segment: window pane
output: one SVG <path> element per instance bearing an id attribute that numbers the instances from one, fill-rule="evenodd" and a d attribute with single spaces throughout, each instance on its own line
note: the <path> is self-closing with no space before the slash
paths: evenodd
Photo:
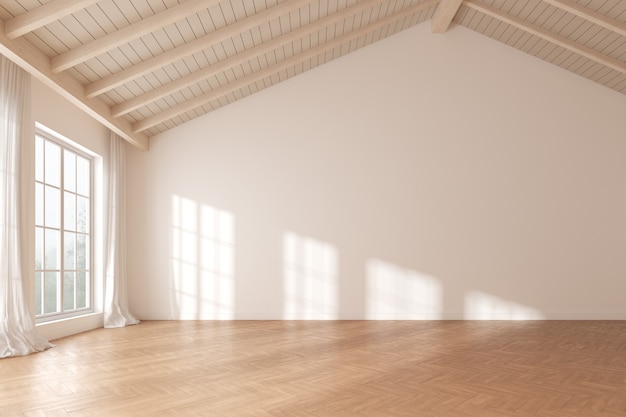
<path id="1" fill-rule="evenodd" d="M 89 195 L 90 175 L 90 162 L 86 159 L 79 156 L 77 158 L 77 193 L 87 196 Z"/>
<path id="2" fill-rule="evenodd" d="M 87 236 L 78 234 L 76 240 L 76 269 L 80 270 L 84 270 L 88 269 L 89 265 L 89 250 Z"/>
<path id="3" fill-rule="evenodd" d="M 74 300 L 75 278 L 75 272 L 65 272 L 64 274 L 63 303 L 64 307 L 64 311 L 72 310 L 75 309 Z"/>
<path id="4" fill-rule="evenodd" d="M 42 272 L 36 272 L 35 275 L 35 314 L 38 315 L 42 314 L 42 281 L 41 283 L 42 277 Z"/>
<path id="5" fill-rule="evenodd" d="M 39 270 L 43 269 L 43 257 L 44 237 L 44 233 L 42 228 L 36 226 L 35 233 L 35 270 Z"/>
<path id="6" fill-rule="evenodd" d="M 76 287 L 76 308 L 83 308 L 87 307 L 87 294 L 88 286 L 87 288 L 88 272 L 77 272 Z"/>
<path id="7" fill-rule="evenodd" d="M 44 157 L 44 140 L 40 137 L 36 137 L 35 150 L 35 177 L 36 181 L 44 182 L 44 163 L 43 165 Z"/>
<path id="8" fill-rule="evenodd" d="M 42 226 L 44 225 L 44 188 L 42 184 L 36 183 L 35 188 L 35 224 Z"/>
<path id="9" fill-rule="evenodd" d="M 60 186 L 60 157 L 61 155 L 59 146 L 49 141 L 45 141 L 45 183 L 56 186 Z"/>
<path id="10" fill-rule="evenodd" d="M 59 190 L 53 187 L 45 186 L 45 226 L 50 227 L 56 228 L 60 227 L 60 213 Z"/>
<path id="11" fill-rule="evenodd" d="M 44 313 L 52 313 L 58 311 L 57 304 L 58 275 L 58 272 L 45 272 L 44 292 L 45 296 L 44 301 Z"/>
<path id="12" fill-rule="evenodd" d="M 86 233 L 89 232 L 89 200 L 86 198 L 78 196 L 77 199 L 77 231 Z"/>
<path id="13" fill-rule="evenodd" d="M 64 270 L 71 270 L 75 269 L 76 240 L 76 235 L 73 233 L 65 232 L 64 237 Z"/>
<path id="14" fill-rule="evenodd" d="M 59 248 L 60 244 L 59 239 L 59 231 L 46 229 L 45 232 L 45 252 L 44 269 L 51 270 L 55 270 L 59 268 Z"/>
<path id="15" fill-rule="evenodd" d="M 76 231 L 76 195 L 72 193 L 66 192 L 64 194 L 64 209 L 63 207 L 64 215 L 64 226 L 65 230 Z"/>
<path id="16" fill-rule="evenodd" d="M 72 152 L 65 150 L 64 153 L 64 189 L 74 192 L 76 191 L 76 155 Z"/>

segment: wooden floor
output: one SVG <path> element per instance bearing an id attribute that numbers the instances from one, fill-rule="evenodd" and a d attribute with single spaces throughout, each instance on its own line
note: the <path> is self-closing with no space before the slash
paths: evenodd
<path id="1" fill-rule="evenodd" d="M 326 322 L 148 322 L 122 329 L 98 330 L 55 341 L 58 347 L 27 357 L 0 360 L 0 416 L 9 416 L 397 416 L 626 416 L 626 322 L 585 322 L 563 321 L 503 322 L 340 321 Z"/>

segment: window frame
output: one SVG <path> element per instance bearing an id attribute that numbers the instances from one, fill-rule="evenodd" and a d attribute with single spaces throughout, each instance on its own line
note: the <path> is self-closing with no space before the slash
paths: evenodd
<path id="1" fill-rule="evenodd" d="M 99 156 L 73 141 L 36 122 L 34 138 L 35 148 L 38 136 L 44 140 L 44 145 L 48 141 L 60 147 L 59 190 L 59 228 L 59 241 L 58 270 L 46 270 L 43 264 L 41 269 L 36 269 L 36 262 L 33 262 L 33 282 L 36 287 L 36 273 L 41 272 L 42 297 L 41 314 L 35 313 L 35 320 L 37 324 L 49 322 L 92 314 L 95 310 L 95 280 L 94 265 L 96 228 L 95 209 L 96 192 L 95 183 L 97 160 Z M 85 270 L 89 276 L 85 283 L 86 287 L 85 307 L 76 308 L 68 311 L 64 311 L 64 273 L 66 272 L 64 255 L 65 233 L 65 205 L 64 196 L 65 190 L 64 154 L 66 150 L 89 161 L 89 195 L 87 232 L 82 234 L 86 234 L 89 249 L 87 253 L 89 257 L 88 266 Z M 57 289 L 57 306 L 61 310 L 45 314 L 45 306 L 43 302 L 45 295 L 43 289 L 45 285 L 45 271 L 54 271 L 59 273 Z M 33 217 L 33 236 L 36 240 L 36 231 L 39 226 L 44 230 L 48 227 L 38 225 L 36 219 Z M 32 181 L 35 189 L 37 184 L 48 185 L 45 181 L 38 181 L 35 174 Z M 35 153 L 33 159 L 36 173 L 37 167 L 37 159 Z M 35 191 L 33 200 L 36 206 L 37 196 Z M 36 302 L 36 292 L 34 292 L 32 300 Z M 79 197 L 78 189 L 73 193 Z M 41 250 L 45 253 L 45 243 Z M 77 273 L 79 269 L 72 270 Z M 43 168 L 45 173 L 45 164 Z"/>

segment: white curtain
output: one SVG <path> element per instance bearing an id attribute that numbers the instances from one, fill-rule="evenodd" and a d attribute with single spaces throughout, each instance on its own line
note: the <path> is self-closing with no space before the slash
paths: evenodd
<path id="1" fill-rule="evenodd" d="M 20 231 L 22 226 L 20 216 L 21 199 L 20 184 L 21 147 L 27 118 L 30 92 L 30 80 L 28 74 L 4 56 L 0 56 L 0 358 L 25 355 L 52 347 L 47 341 L 37 334 L 32 311 L 27 300 L 28 293 L 25 289 L 31 287 L 23 280 L 34 279 L 29 269 L 22 264 Z M 32 230 L 25 226 L 23 230 Z"/>
<path id="2" fill-rule="evenodd" d="M 109 204 L 108 233 L 108 258 L 106 272 L 105 287 L 104 326 L 108 328 L 122 327 L 139 323 L 137 319 L 131 314 L 128 308 L 126 273 L 126 246 L 125 173 L 125 160 L 126 150 L 124 140 L 111 131 L 108 200 Z"/>

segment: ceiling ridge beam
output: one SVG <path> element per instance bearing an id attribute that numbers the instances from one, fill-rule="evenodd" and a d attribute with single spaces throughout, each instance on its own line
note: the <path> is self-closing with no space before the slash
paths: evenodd
<path id="1" fill-rule="evenodd" d="M 473 9 L 504 22 L 566 49 L 621 73 L 626 75 L 626 63 L 614 58 L 596 51 L 591 48 L 575 42 L 561 35 L 555 33 L 533 24 L 528 23 L 517 17 L 504 13 L 498 9 L 488 6 L 477 0 L 465 0 L 464 4 Z"/>
<path id="2" fill-rule="evenodd" d="M 463 0 L 441 0 L 431 20 L 431 29 L 432 33 L 443 33 L 447 31 L 459 9 L 462 4 Z"/>
<path id="3" fill-rule="evenodd" d="M 51 0 L 49 2 L 5 21 L 4 26 L 4 34 L 9 39 L 14 39 L 24 35 L 63 17 L 85 8 L 99 0 Z"/>
<path id="4" fill-rule="evenodd" d="M 56 74 L 52 72 L 49 58 L 32 44 L 24 38 L 10 39 L 4 35 L 4 22 L 0 19 L 0 53 L 4 55 L 82 110 L 139 149 L 148 150 L 150 140 L 144 135 L 133 132 L 130 123 L 124 119 L 116 119 L 111 116 L 110 107 L 100 99 L 89 100 L 85 95 L 83 85 L 66 74 Z"/>
<path id="5" fill-rule="evenodd" d="M 247 30 L 254 28 L 267 21 L 281 16 L 312 2 L 314 0 L 287 0 L 253 15 L 180 46 L 103 78 L 86 86 L 87 97 L 94 97 L 126 83 L 157 69 L 219 43 Z"/>
<path id="6" fill-rule="evenodd" d="M 332 14 L 311 22 L 284 35 L 260 44 L 195 72 L 163 85 L 143 94 L 112 107 L 112 116 L 118 117 L 144 106 L 156 100 L 194 84 L 207 79 L 233 67 L 265 54 L 312 33 L 318 31 L 321 25 L 326 27 L 339 22 L 384 2 L 386 0 L 367 0 L 343 9 Z"/>
<path id="7" fill-rule="evenodd" d="M 188 1 L 144 19 L 92 41 L 79 46 L 52 58 L 51 63 L 53 72 L 61 72 L 106 52 L 128 43 L 145 35 L 155 31 L 215 5 L 222 0 L 188 0 Z"/>
<path id="8" fill-rule="evenodd" d="M 626 37 L 626 24 L 615 19 L 606 16 L 600 13 L 580 5 L 569 0 L 542 0 L 545 2 L 570 13 L 596 24 Z"/>
<path id="9" fill-rule="evenodd" d="M 254 83 L 288 68 L 320 55 L 359 37 L 427 9 L 437 4 L 439 0 L 430 0 L 425 2 L 409 7 L 384 18 L 305 51 L 258 71 L 222 86 L 205 94 L 201 95 L 169 109 L 137 122 L 133 124 L 133 132 L 142 132 L 150 128 L 210 102 Z"/>

